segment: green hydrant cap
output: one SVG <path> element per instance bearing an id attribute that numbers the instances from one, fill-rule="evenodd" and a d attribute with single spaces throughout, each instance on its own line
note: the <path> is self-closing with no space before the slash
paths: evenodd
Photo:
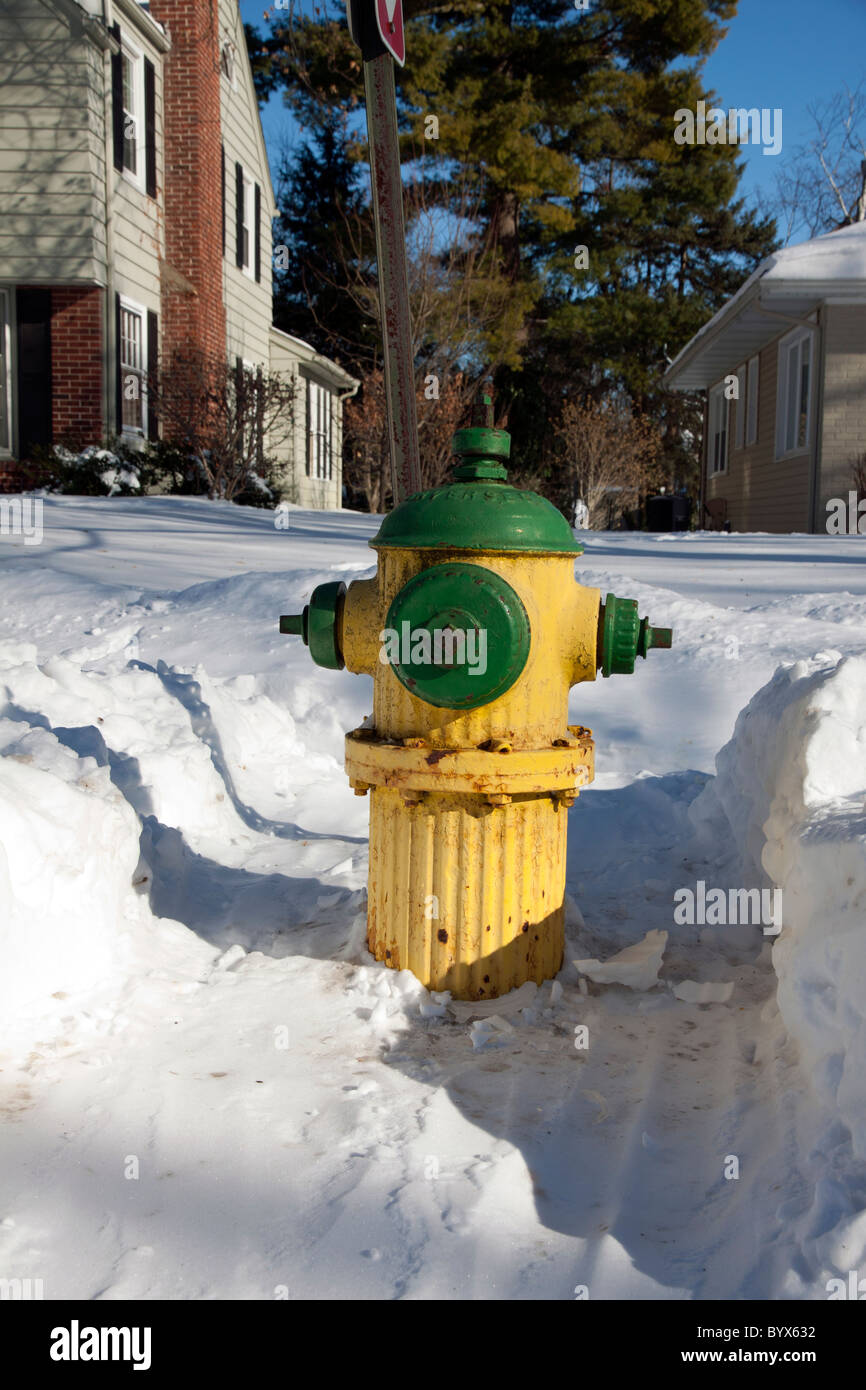
<path id="1" fill-rule="evenodd" d="M 328 669 L 343 669 L 344 663 L 337 641 L 337 619 L 346 591 L 345 582 L 329 582 L 318 586 L 313 592 L 309 605 L 305 606 L 302 614 L 281 616 L 279 622 L 280 634 L 301 635 L 315 663 Z"/>
<path id="2" fill-rule="evenodd" d="M 618 598 L 609 592 L 601 609 L 599 629 L 599 663 L 604 678 L 614 674 L 634 674 L 636 656 L 645 657 L 651 648 L 670 648 L 672 644 L 672 629 L 652 627 L 646 618 L 639 619 L 637 601 Z"/>
<path id="3" fill-rule="evenodd" d="M 458 457 L 451 483 L 413 494 L 384 517 L 377 534 L 369 543 L 372 548 L 464 550 L 582 555 L 584 546 L 576 540 L 566 519 L 553 504 L 539 494 L 508 485 L 504 461 L 510 457 L 510 433 L 492 427 L 492 402 L 485 396 L 482 410 L 488 423 L 472 425 L 455 433 L 451 446 Z"/>
<path id="4" fill-rule="evenodd" d="M 530 621 L 520 597 L 505 579 L 481 565 L 445 562 L 423 570 L 404 585 L 390 604 L 385 625 L 391 644 L 384 647 L 394 673 L 409 692 L 430 705 L 452 709 L 473 709 L 496 700 L 514 684 L 525 667 L 530 647 Z"/>

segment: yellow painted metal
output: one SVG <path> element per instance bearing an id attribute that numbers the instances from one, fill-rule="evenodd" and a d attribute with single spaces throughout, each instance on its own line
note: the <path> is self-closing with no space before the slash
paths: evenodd
<path id="1" fill-rule="evenodd" d="M 590 731 L 571 725 L 568 735 L 549 748 L 513 750 L 505 740 L 493 739 L 481 748 L 439 748 L 421 738 L 411 738 L 397 744 L 376 738 L 375 731 L 361 728 L 346 736 L 345 766 L 351 782 L 375 786 L 390 786 L 398 789 L 492 794 L 567 791 L 586 785 L 593 777 L 593 746 Z"/>
<path id="2" fill-rule="evenodd" d="M 594 774 L 591 731 L 567 724 L 568 693 L 573 684 L 595 678 L 600 592 L 575 583 L 573 555 L 411 550 L 381 548 L 377 578 L 351 583 L 338 622 L 338 644 L 348 670 L 374 676 L 373 727 L 357 730 L 346 739 L 346 769 L 357 793 L 371 792 L 368 945 L 376 958 L 396 969 L 409 968 L 427 987 L 464 999 L 494 998 L 529 980 L 540 982 L 555 975 L 562 964 L 567 809 Z M 382 629 L 391 601 L 408 580 L 430 565 L 468 559 L 499 574 L 516 590 L 526 609 L 532 629 L 529 656 L 519 679 L 500 699 L 470 711 L 434 707 L 412 695 L 379 658 Z"/>
<path id="3" fill-rule="evenodd" d="M 556 974 L 562 965 L 566 831 L 566 814 L 548 796 L 520 796 L 501 806 L 490 805 L 484 796 L 444 793 L 422 794 L 419 803 L 410 805 L 398 790 L 380 786 L 371 795 L 368 945 L 375 958 L 397 969 L 407 968 L 432 990 L 450 990 L 456 999 L 494 998 L 531 979 L 539 983 Z"/>

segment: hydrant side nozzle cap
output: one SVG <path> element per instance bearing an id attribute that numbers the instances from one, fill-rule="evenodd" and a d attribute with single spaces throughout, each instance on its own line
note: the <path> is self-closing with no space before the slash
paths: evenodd
<path id="1" fill-rule="evenodd" d="M 318 585 L 301 615 L 284 615 L 279 618 L 279 632 L 288 635 L 300 635 L 307 646 L 315 663 L 329 669 L 342 669 L 344 664 L 337 637 L 338 620 L 347 586 L 339 581 Z"/>
<path id="2" fill-rule="evenodd" d="M 669 649 L 672 644 L 672 629 L 653 628 L 647 618 L 639 619 L 637 601 L 619 598 L 608 593 L 600 613 L 598 663 L 605 678 L 613 674 L 634 674 L 636 656 L 646 657 L 648 651 L 653 648 Z"/>

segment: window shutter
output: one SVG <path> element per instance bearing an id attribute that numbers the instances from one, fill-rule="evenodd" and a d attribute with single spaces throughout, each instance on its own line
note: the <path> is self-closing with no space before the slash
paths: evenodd
<path id="1" fill-rule="evenodd" d="M 244 210 L 243 206 L 244 198 L 243 173 L 242 165 L 237 161 L 235 165 L 236 181 L 236 264 L 239 268 L 243 268 L 243 226 Z"/>
<path id="2" fill-rule="evenodd" d="M 119 52 L 111 56 L 112 103 L 113 161 L 116 170 L 123 171 L 123 138 L 124 134 L 123 105 L 122 54 Z M 111 26 L 111 34 L 120 42 L 120 25 L 116 23 Z"/>
<path id="3" fill-rule="evenodd" d="M 121 303 L 119 294 L 115 292 L 115 335 L 116 341 L 115 350 L 116 384 L 115 398 L 116 420 L 116 434 L 121 434 L 123 426 L 123 386 L 121 360 Z"/>
<path id="4" fill-rule="evenodd" d="M 260 235 L 261 213 L 261 190 L 259 185 L 255 183 L 254 196 L 254 277 L 258 283 L 261 279 L 261 239 Z"/>
<path id="5" fill-rule="evenodd" d="M 158 315 L 153 311 L 147 310 L 147 370 L 148 378 L 147 419 L 147 438 L 154 441 L 159 438 L 157 403 L 151 390 L 151 383 L 157 388 L 158 360 Z"/>
<path id="6" fill-rule="evenodd" d="M 18 443 L 19 456 L 25 459 L 33 445 L 46 445 L 52 443 L 51 334 L 51 290 L 19 287 L 16 296 L 17 344 Z"/>
<path id="7" fill-rule="evenodd" d="M 157 194 L 156 151 L 156 108 L 155 85 L 155 69 L 150 59 L 144 58 L 144 119 L 146 190 L 148 196 L 155 198 Z"/>
<path id="8" fill-rule="evenodd" d="M 226 167 L 225 148 L 223 144 L 221 148 L 222 163 L 221 166 L 221 205 L 222 227 L 222 251 L 224 256 L 226 249 Z"/>

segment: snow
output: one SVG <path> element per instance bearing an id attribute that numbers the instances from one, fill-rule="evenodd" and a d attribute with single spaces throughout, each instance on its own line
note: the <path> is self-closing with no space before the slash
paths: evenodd
<path id="1" fill-rule="evenodd" d="M 808 281 L 866 281 L 866 223 L 861 222 L 817 237 L 795 246 L 782 249 L 769 258 L 766 264 L 765 277 L 770 281 L 780 280 L 786 282 Z"/>
<path id="2" fill-rule="evenodd" d="M 621 984 L 638 991 L 645 991 L 653 988 L 657 983 L 665 947 L 668 939 L 668 933 L 660 930 L 655 930 L 647 933 L 643 940 L 625 948 L 610 957 L 603 963 L 596 959 L 577 960 L 573 963 L 580 974 L 585 975 L 595 983 L 610 984 Z"/>
<path id="3" fill-rule="evenodd" d="M 45 498 L 43 543 L 0 534 L 0 1115 L 3 1125 L 0 1274 L 44 1279 L 46 1298 L 567 1299 L 585 1287 L 591 1299 L 827 1298 L 827 1281 L 866 1267 L 864 1043 L 866 1039 L 866 566 L 860 537 L 584 534 L 579 578 L 639 602 L 655 623 L 674 627 L 674 649 L 651 654 L 634 675 L 574 689 L 569 718 L 594 728 L 598 776 L 569 813 L 566 963 L 557 980 L 468 1005 L 377 965 L 364 949 L 368 802 L 351 794 L 342 767 L 343 735 L 371 711 L 371 681 L 314 667 L 300 641 L 278 636 L 277 617 L 300 606 L 318 581 L 372 574 L 374 518 L 288 509 L 288 516 L 191 498 Z M 718 889 L 781 887 L 784 929 L 766 937 L 760 925 L 677 925 L 673 894 L 700 881 Z M 574 968 L 632 953 L 654 980 L 641 990 L 592 980 Z"/>

